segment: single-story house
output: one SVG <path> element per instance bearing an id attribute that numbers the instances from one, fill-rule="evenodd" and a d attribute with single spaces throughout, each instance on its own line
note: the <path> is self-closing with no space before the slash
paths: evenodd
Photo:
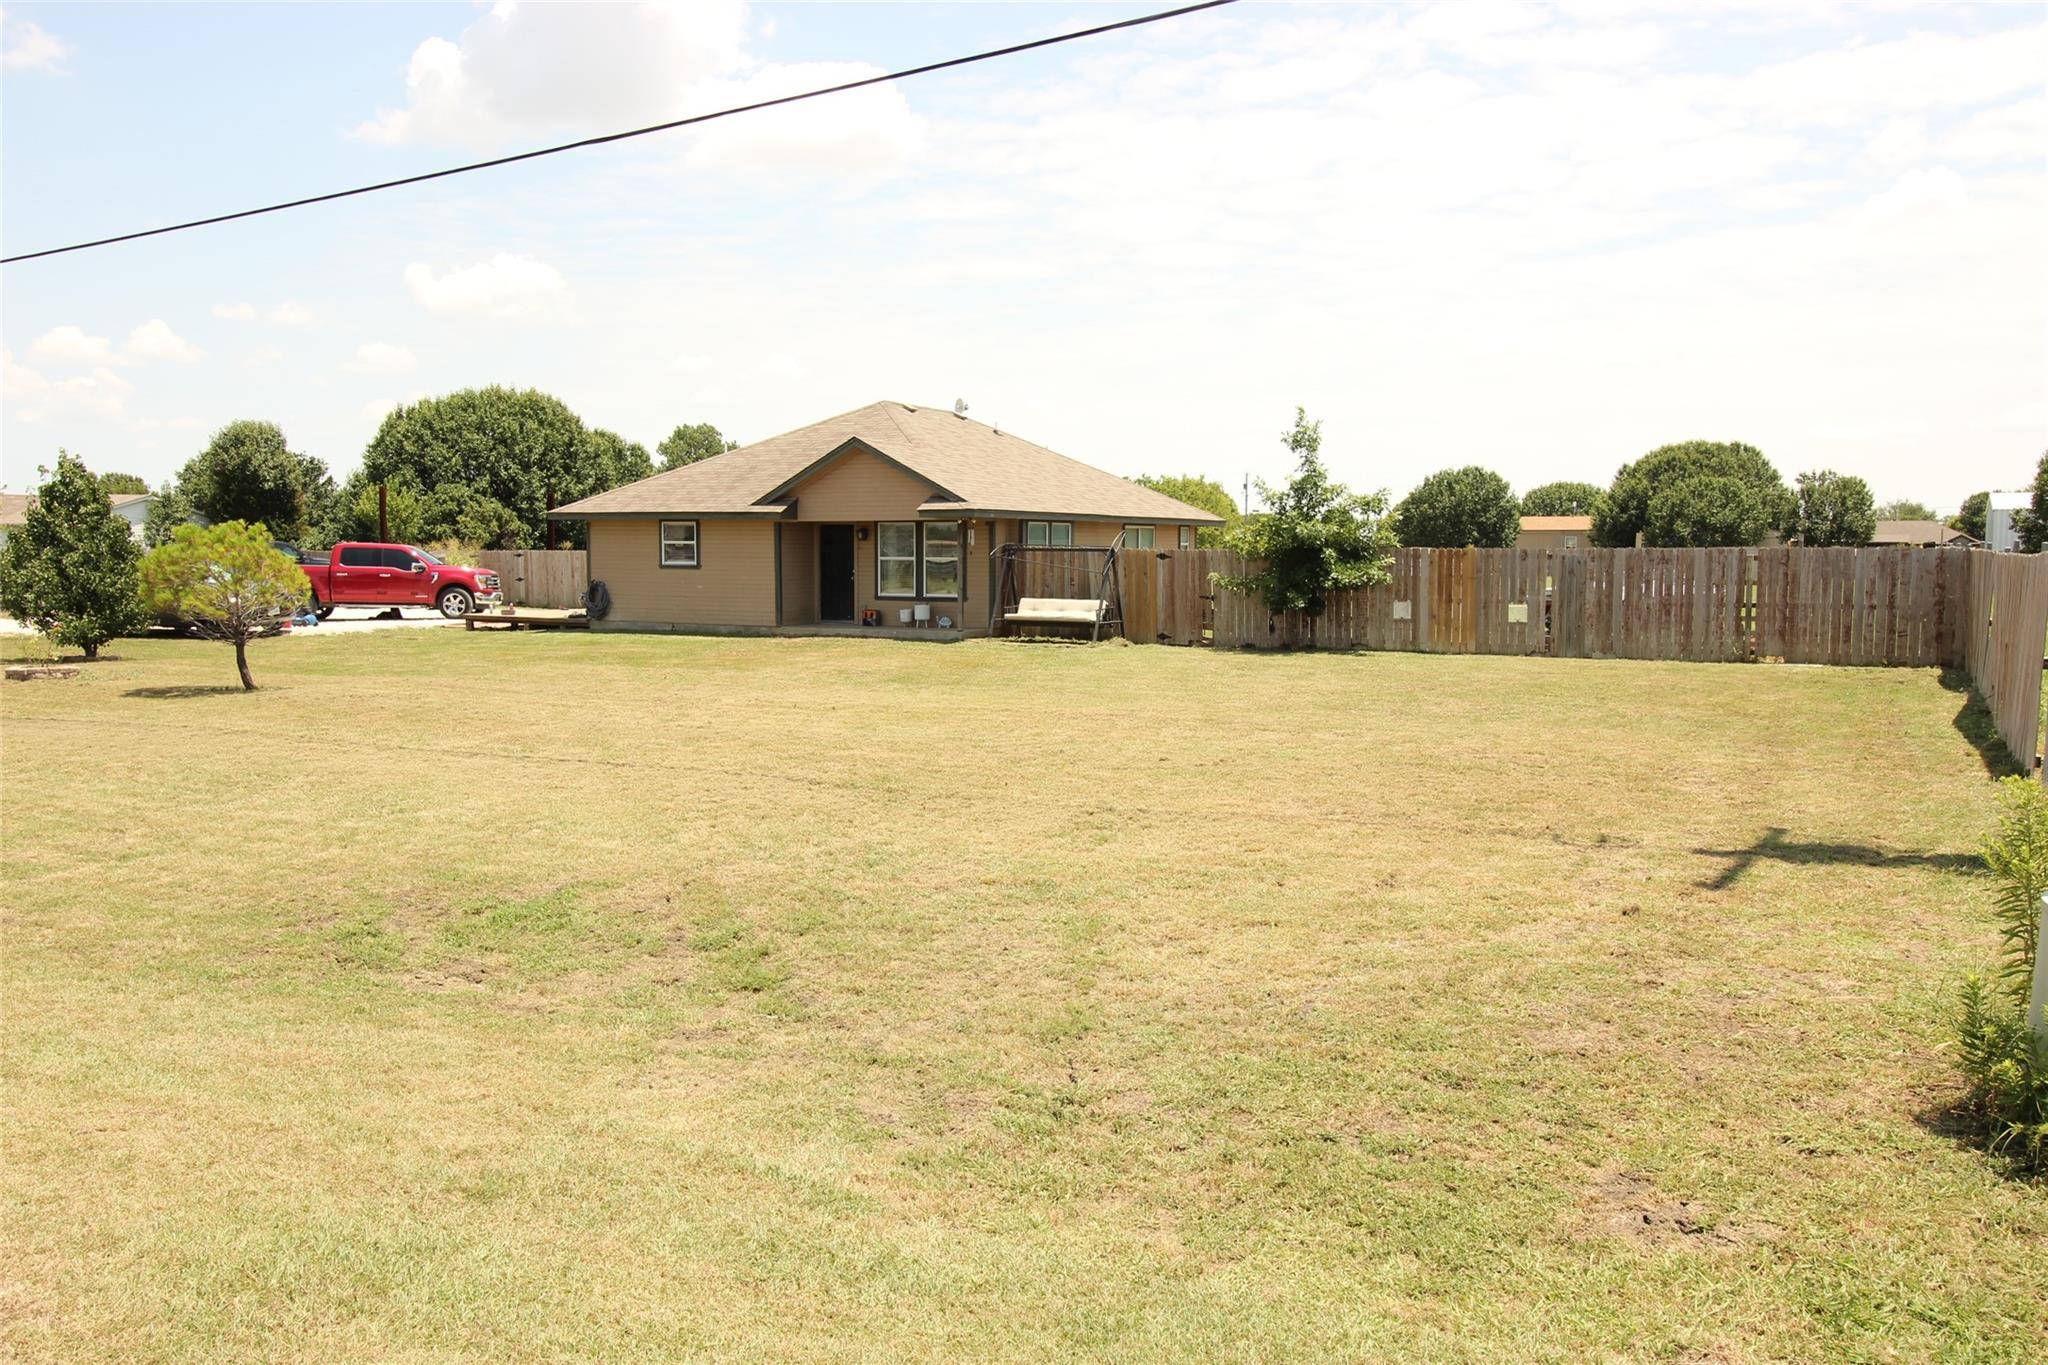
<path id="1" fill-rule="evenodd" d="M 139 542 L 143 538 L 145 520 L 156 495 L 148 493 L 111 494 L 110 502 L 113 513 L 128 523 L 131 536 Z M 26 511 L 38 501 L 36 495 L 0 492 L 0 546 L 4 546 L 12 529 L 24 525 Z"/>
<path id="2" fill-rule="evenodd" d="M 110 502 L 113 513 L 129 523 L 131 536 L 139 542 L 143 538 L 146 519 L 149 511 L 155 500 L 155 494 L 144 492 L 111 495 Z"/>
<path id="3" fill-rule="evenodd" d="M 1893 520 L 1879 519 L 1870 544 L 1928 547 L 1973 547 L 1982 543 L 1962 532 L 1940 521 L 1917 519 Z"/>
<path id="4" fill-rule="evenodd" d="M 36 495 L 0 492 L 0 547 L 4 547 L 10 534 L 14 529 L 25 525 L 26 511 L 36 503 Z"/>
<path id="5" fill-rule="evenodd" d="M 552 509 L 550 517 L 588 522 L 589 578 L 606 585 L 612 605 L 597 629 L 731 633 L 986 633 L 997 584 L 996 546 L 1108 546 L 1119 538 L 1128 550 L 1192 548 L 1197 528 L 1223 524 L 1215 515 L 946 409 L 879 401 L 820 422 Z"/>
<path id="6" fill-rule="evenodd" d="M 1574 551 L 1591 547 L 1592 516 L 1525 516 L 1520 518 L 1520 526 L 1515 544 L 1515 548 L 1548 551 Z"/>

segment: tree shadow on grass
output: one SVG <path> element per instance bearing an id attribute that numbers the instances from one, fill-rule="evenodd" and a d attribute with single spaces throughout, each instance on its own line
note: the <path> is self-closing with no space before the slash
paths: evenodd
<path id="1" fill-rule="evenodd" d="M 177 700 L 219 695 L 241 695 L 246 690 L 238 685 L 177 685 L 173 686 L 140 687 L 127 690 L 122 695 L 129 698 L 156 700 Z"/>
<path id="2" fill-rule="evenodd" d="M 1788 841 L 1784 827 L 1771 827 L 1754 844 L 1742 849 L 1693 849 L 1697 856 L 1728 859 L 1728 865 L 1716 876 L 1698 884 L 1707 890 L 1726 890 L 1763 860 L 1802 864 L 1829 864 L 1885 868 L 1906 867 L 1931 867 L 1947 870 L 1969 870 L 1981 867 L 1981 859 L 1975 854 L 1922 853 L 1889 853 L 1871 846 L 1841 843 Z"/>
<path id="3" fill-rule="evenodd" d="M 1998 733 L 1995 721 L 1984 700 L 1973 688 L 1966 670 L 1948 667 L 1940 673 L 1940 684 L 1945 690 L 1961 695 L 1962 703 L 1953 720 L 1954 727 L 1975 749 L 1990 776 L 1997 778 L 2024 772 Z"/>

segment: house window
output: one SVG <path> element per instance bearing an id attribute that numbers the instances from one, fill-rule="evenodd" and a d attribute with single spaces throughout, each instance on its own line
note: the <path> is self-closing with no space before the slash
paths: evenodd
<path id="1" fill-rule="evenodd" d="M 1152 549 L 1155 544 L 1155 527 L 1150 525 L 1125 525 L 1124 530 L 1125 544 L 1127 548 L 1140 549 Z"/>
<path id="2" fill-rule="evenodd" d="M 660 562 L 663 567 L 699 567 L 699 522 L 691 521 L 664 521 L 660 523 Z"/>
<path id="3" fill-rule="evenodd" d="M 958 598 L 960 594 L 961 566 L 960 522 L 923 522 L 924 540 L 922 562 L 923 596 L 935 598 Z"/>
<path id="4" fill-rule="evenodd" d="M 1025 545 L 1032 546 L 1070 547 L 1073 543 L 1073 524 L 1068 522 L 1026 521 L 1025 526 Z"/>
<path id="5" fill-rule="evenodd" d="M 1192 532 L 1190 527 L 1184 525 L 1179 528 L 1179 536 L 1178 543 L 1179 549 L 1184 551 L 1192 548 Z"/>
<path id="6" fill-rule="evenodd" d="M 1578 546 L 1577 537 L 1574 535 L 1569 535 L 1564 538 L 1564 548 L 1567 550 L 1575 550 Z"/>
<path id="7" fill-rule="evenodd" d="M 877 527 L 877 595 L 883 597 L 914 597 L 917 593 L 918 552 L 918 524 L 914 522 L 880 522 Z"/>

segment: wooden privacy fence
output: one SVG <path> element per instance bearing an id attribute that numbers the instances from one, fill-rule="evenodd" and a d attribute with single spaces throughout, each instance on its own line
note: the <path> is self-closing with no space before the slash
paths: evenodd
<path id="1" fill-rule="evenodd" d="M 1134 641 L 1258 648 L 1303 647 L 1728 662 L 1773 659 L 1790 663 L 1964 667 L 1985 699 L 2010 750 L 2023 758 L 2036 753 L 2044 642 L 2048 642 L 2048 558 L 1966 550 L 1891 546 L 1854 548 L 1595 549 L 1586 551 L 1409 549 L 1396 551 L 1389 583 L 1332 594 L 1321 617 L 1269 613 L 1261 601 L 1212 587 L 1211 574 L 1243 572 L 1246 561 L 1227 550 L 1129 550 L 1118 557 L 1126 637 Z"/>
<path id="2" fill-rule="evenodd" d="M 585 550 L 497 550 L 479 552 L 477 567 L 498 573 L 507 601 L 513 605 L 552 608 L 580 608 L 588 583 L 588 556 Z"/>

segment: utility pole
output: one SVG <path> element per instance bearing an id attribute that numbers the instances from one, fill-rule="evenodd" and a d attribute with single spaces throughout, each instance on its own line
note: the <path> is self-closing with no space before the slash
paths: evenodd
<path id="1" fill-rule="evenodd" d="M 390 538 L 388 528 L 387 485 L 381 481 L 378 486 L 378 537 L 380 542 L 388 542 Z"/>
<path id="2" fill-rule="evenodd" d="M 551 551 L 557 548 L 557 524 L 551 516 L 544 518 L 546 526 L 546 548 Z M 551 481 L 546 490 L 546 510 L 551 512 L 555 499 Z"/>
<path id="3" fill-rule="evenodd" d="M 2048 897 L 2044 895 L 2035 952 L 2028 1020 L 2029 1029 L 2044 1046 L 2048 1046 Z"/>

